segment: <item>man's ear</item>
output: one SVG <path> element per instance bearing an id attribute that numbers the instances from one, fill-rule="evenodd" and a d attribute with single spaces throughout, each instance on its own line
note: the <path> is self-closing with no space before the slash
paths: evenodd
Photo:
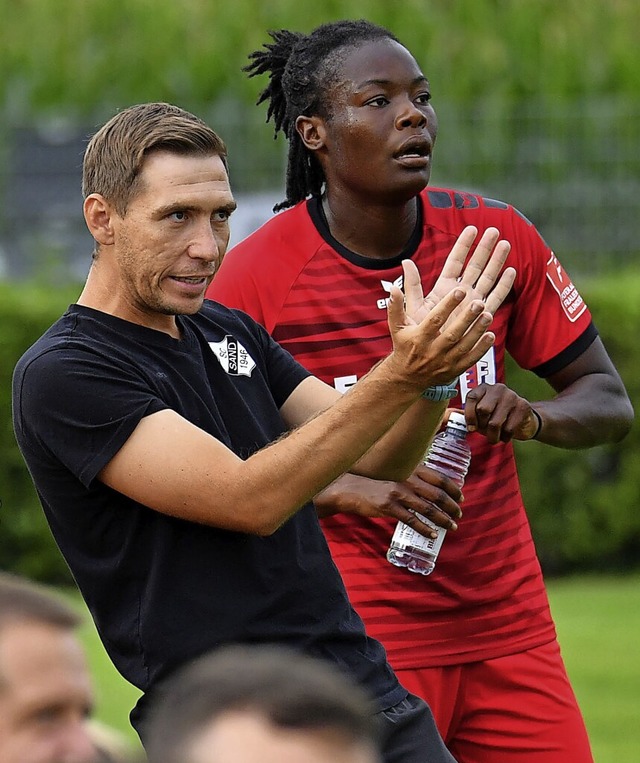
<path id="1" fill-rule="evenodd" d="M 84 217 L 88 228 L 93 238 L 99 245 L 106 246 L 113 244 L 114 238 L 114 233 L 113 218 L 117 214 L 110 203 L 101 194 L 93 193 L 88 196 L 85 200 L 83 206 Z"/>
<path id="2" fill-rule="evenodd" d="M 316 116 L 309 117 L 302 115 L 296 118 L 295 128 L 306 148 L 312 151 L 316 151 L 324 147 L 326 138 L 326 131 L 324 122 L 320 117 Z"/>

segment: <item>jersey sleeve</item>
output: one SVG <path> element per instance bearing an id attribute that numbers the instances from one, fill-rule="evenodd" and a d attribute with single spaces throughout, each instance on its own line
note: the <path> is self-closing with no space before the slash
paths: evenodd
<path id="1" fill-rule="evenodd" d="M 291 271 L 288 259 L 289 248 L 286 242 L 287 218 L 283 217 L 264 226 L 238 244 L 227 253 L 206 294 L 208 298 L 228 307 L 237 308 L 245 312 L 271 333 L 278 321 L 281 309 L 296 274 L 295 268 Z"/>
<path id="2" fill-rule="evenodd" d="M 511 232 L 501 231 L 504 236 L 511 240 L 513 257 L 506 263 L 515 266 L 517 273 L 513 289 L 514 295 L 513 309 L 508 333 L 507 350 L 520 366 L 544 376 L 562 368 L 584 351 L 597 335 L 588 307 L 556 256 L 530 222 L 514 210 Z"/>
<path id="3" fill-rule="evenodd" d="M 291 290 L 299 276 L 323 242 L 309 215 L 306 202 L 301 202 L 294 207 L 276 214 L 256 231 L 241 241 L 228 252 L 207 291 L 206 297 L 229 307 L 239 308 L 250 315 L 271 334 L 280 321 L 283 307 L 289 299 Z"/>
<path id="4" fill-rule="evenodd" d="M 240 250 L 232 249 L 225 257 L 223 264 L 215 276 L 207 291 L 206 297 L 231 308 L 237 308 L 248 314 L 261 325 L 266 326 L 265 307 L 263 300 L 265 292 L 258 284 L 252 273 L 251 267 Z"/>
<path id="5" fill-rule="evenodd" d="M 167 407 L 145 384 L 140 376 L 112 363 L 107 357 L 82 350 L 58 348 L 44 352 L 31 359 L 18 369 L 14 381 L 14 403 L 17 435 L 23 446 L 47 454 L 47 458 L 60 462 L 87 488 L 124 444 L 142 418 Z"/>

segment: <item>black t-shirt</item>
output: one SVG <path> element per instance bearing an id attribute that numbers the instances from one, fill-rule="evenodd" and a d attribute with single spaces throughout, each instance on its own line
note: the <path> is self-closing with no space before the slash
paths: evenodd
<path id="1" fill-rule="evenodd" d="M 169 407 L 224 443 L 243 459 L 281 435 L 285 428 L 278 409 L 308 373 L 246 314 L 207 301 L 198 315 L 178 317 L 181 339 L 76 304 L 23 355 L 14 372 L 14 425 L 19 446 L 27 463 L 54 536 L 91 611 L 107 651 L 120 672 L 143 692 L 188 659 L 227 642 L 278 642 L 330 660 L 354 676 L 386 708 L 406 696 L 386 662 L 383 647 L 365 635 L 362 622 L 348 602 L 344 587 L 331 557 L 312 505 L 307 505 L 270 537 L 260 537 L 196 524 L 158 513 L 105 486 L 95 477 L 123 445 L 143 417 Z"/>

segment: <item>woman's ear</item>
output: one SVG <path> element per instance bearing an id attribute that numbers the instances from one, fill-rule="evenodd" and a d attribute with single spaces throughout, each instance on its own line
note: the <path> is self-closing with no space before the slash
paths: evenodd
<path id="1" fill-rule="evenodd" d="M 96 242 L 101 245 L 106 246 L 113 244 L 114 239 L 113 218 L 115 212 L 112 207 L 102 195 L 94 193 L 88 196 L 85 200 L 83 206 L 84 217 L 88 228 L 92 236 Z"/>
<path id="2" fill-rule="evenodd" d="M 323 119 L 315 115 L 310 117 L 302 115 L 297 117 L 295 125 L 296 130 L 300 136 L 302 141 L 306 148 L 312 151 L 316 151 L 324 147 L 326 136 L 326 131 Z"/>

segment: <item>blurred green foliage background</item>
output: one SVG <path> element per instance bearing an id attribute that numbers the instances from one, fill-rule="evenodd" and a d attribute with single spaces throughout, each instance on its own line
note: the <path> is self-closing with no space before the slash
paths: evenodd
<path id="1" fill-rule="evenodd" d="M 239 0 L 233 3 L 216 0 L 127 0 L 0 0 L 0 101 L 12 117 L 52 115 L 101 118 L 117 107 L 137 101 L 168 100 L 197 111 L 229 92 L 252 100 L 257 87 L 238 74 L 249 52 L 263 44 L 266 30 L 283 27 L 305 32 L 327 20 L 364 17 L 389 27 L 415 54 L 437 87 L 436 92 L 450 100 L 462 101 L 500 97 L 522 99 L 532 96 L 549 98 L 620 93 L 638 94 L 637 34 L 640 27 L 640 4 L 635 0 L 465 0 L 327 0 L 304 4 L 298 0 Z"/>

